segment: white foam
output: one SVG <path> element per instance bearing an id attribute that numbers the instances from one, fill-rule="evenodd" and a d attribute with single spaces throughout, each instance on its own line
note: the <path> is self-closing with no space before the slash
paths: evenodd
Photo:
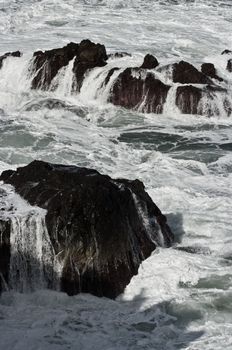
<path id="1" fill-rule="evenodd" d="M 143 181 L 151 197 L 165 214 L 176 236 L 182 243 L 176 243 L 177 248 L 191 248 L 189 252 L 172 249 L 159 249 L 141 265 L 138 276 L 134 277 L 123 295 L 116 301 L 95 298 L 89 295 L 73 297 L 54 292 L 40 291 L 30 294 L 5 293 L 0 299 L 0 347 L 7 350 L 38 349 L 58 350 L 75 349 L 146 349 L 173 350 L 173 348 L 231 350 L 231 225 L 232 209 L 230 144 L 232 119 L 224 114 L 220 95 L 212 102 L 220 114 L 211 118 L 203 116 L 181 115 L 174 107 L 175 87 L 170 88 L 164 115 L 147 115 L 114 107 L 106 103 L 110 89 L 118 75 L 127 66 L 140 66 L 145 54 L 150 53 L 157 57 L 161 66 L 181 60 L 185 60 L 199 67 L 203 61 L 214 63 L 218 74 L 229 83 L 220 83 L 220 87 L 231 86 L 231 74 L 225 69 L 229 55 L 219 55 L 225 48 L 232 49 L 231 24 L 232 9 L 230 1 L 205 0 L 185 1 L 90 1 L 58 0 L 54 2 L 43 0 L 39 2 L 24 1 L 14 2 L 8 0 L 1 3 L 0 20 L 1 53 L 21 49 L 27 54 L 20 58 L 6 58 L 0 71 L 0 166 L 2 171 L 27 163 L 36 158 L 58 163 L 75 164 L 91 167 L 115 177 L 138 178 Z M 60 72 L 57 78 L 59 83 L 56 91 L 30 91 L 30 80 L 25 73 L 33 50 L 60 47 L 71 41 L 77 42 L 88 37 L 93 41 L 105 44 L 108 52 L 126 51 L 132 54 L 132 58 L 112 59 L 106 67 L 97 68 L 89 72 L 79 96 L 71 93 L 72 63 Z M 1 213 L 1 218 L 11 217 L 20 221 L 14 233 L 24 225 L 29 212 L 32 216 L 28 231 L 38 244 L 34 246 L 34 254 L 41 258 L 41 236 L 49 255 L 50 247 L 44 227 L 44 212 L 30 206 L 16 195 L 12 189 L 0 186 L 8 195 L 1 197 L 1 205 L 9 210 Z M 109 68 L 118 67 L 106 87 L 101 86 Z M 171 84 L 170 75 L 155 71 L 155 75 L 165 83 Z M 45 104 L 46 100 L 63 102 L 52 108 Z M 124 142 L 118 139 L 120 135 L 129 134 Z M 24 240 L 23 252 L 30 244 L 21 236 Z M 11 238 L 19 245 L 18 234 Z"/>
<path id="2" fill-rule="evenodd" d="M 62 264 L 56 256 L 46 226 L 45 218 L 46 214 L 46 210 L 36 207 L 30 205 L 17 194 L 12 186 L 1 184 L 0 188 L 1 194 L 0 203 L 1 211 L 0 218 L 4 221 L 10 221 L 10 243 L 11 251 L 9 273 L 9 288 L 21 292 L 29 292 L 38 289 L 51 288 L 59 290 L 59 280 L 62 269 Z"/>

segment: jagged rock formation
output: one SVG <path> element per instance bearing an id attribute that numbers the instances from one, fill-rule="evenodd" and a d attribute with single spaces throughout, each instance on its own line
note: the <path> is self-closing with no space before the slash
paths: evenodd
<path id="1" fill-rule="evenodd" d="M 45 90 L 49 88 L 52 80 L 56 75 L 61 68 L 68 65 L 69 61 L 73 59 L 78 53 L 79 45 L 74 43 L 71 43 L 62 48 L 54 49 L 46 51 L 38 51 L 34 53 L 33 57 L 32 70 L 34 73 L 34 77 L 32 81 L 32 88 L 35 89 L 40 88 Z"/>
<path id="2" fill-rule="evenodd" d="M 40 161 L 34 161 L 28 165 L 15 171 L 4 171 L 0 177 L 5 183 L 13 185 L 17 193 L 31 204 L 47 210 L 46 219 L 46 226 L 55 253 L 59 258 L 62 264 L 61 281 L 61 289 L 71 295 L 81 292 L 87 292 L 95 295 L 113 298 L 122 292 L 132 276 L 136 274 L 141 261 L 148 257 L 158 244 L 169 246 L 172 242 L 173 236 L 166 222 L 166 218 L 144 190 L 144 185 L 139 180 L 131 181 L 122 179 L 114 180 L 107 176 L 102 175 L 94 170 L 72 166 L 56 165 Z M 8 280 L 10 259 L 9 252 L 9 223 L 3 223 L 0 228 L 2 240 L 0 244 L 1 259 L 0 264 L 0 273 L 4 275 L 4 280 Z"/>
<path id="3" fill-rule="evenodd" d="M 101 67 L 107 65 L 106 61 L 108 58 L 106 52 L 105 46 L 100 44 L 95 44 L 93 43 L 89 40 L 83 40 L 80 44 L 78 49 L 78 53 L 76 57 L 74 62 L 73 71 L 75 75 L 76 81 L 76 89 L 79 91 L 81 87 L 84 77 L 85 73 L 90 69 L 92 69 L 96 67 Z"/>
<path id="4" fill-rule="evenodd" d="M 173 83 L 190 84 L 212 84 L 212 81 L 204 74 L 199 71 L 192 65 L 187 62 L 183 61 L 178 62 L 180 63 L 176 63 L 172 65 L 173 73 Z"/>
<path id="5" fill-rule="evenodd" d="M 176 97 L 171 96 L 169 101 L 175 101 L 180 113 L 204 115 L 210 116 L 220 114 L 231 115 L 232 105 L 230 87 L 227 82 L 217 75 L 217 71 L 215 67 L 212 63 L 203 63 L 201 66 L 201 71 L 188 62 L 182 61 L 164 66 L 160 65 L 157 59 L 152 54 L 147 54 L 144 58 L 142 65 L 135 67 L 129 67 L 117 74 L 113 74 L 120 69 L 119 66 L 112 67 L 112 59 L 116 59 L 129 56 L 131 55 L 125 52 L 118 52 L 108 55 L 104 45 L 94 43 L 89 40 L 84 40 L 79 43 L 70 43 L 62 48 L 44 51 L 39 51 L 35 52 L 31 63 L 30 70 L 32 77 L 31 85 L 33 89 L 41 89 L 45 90 L 54 89 L 58 86 L 58 80 L 54 79 L 62 68 L 66 67 L 73 60 L 71 69 L 73 74 L 70 89 L 74 93 L 78 93 L 81 89 L 86 75 L 94 68 L 106 66 L 109 58 L 111 59 L 108 71 L 104 69 L 104 72 L 99 71 L 99 76 L 104 73 L 105 75 L 95 96 L 99 96 L 102 88 L 104 90 L 107 85 L 108 102 L 129 109 L 133 109 L 148 113 L 163 113 L 169 92 L 173 93 L 174 89 L 170 90 L 173 85 L 176 92 Z M 0 68 L 4 59 L 9 56 L 19 56 L 20 52 L 8 53 L 0 57 Z M 226 67 L 227 71 L 232 72 L 232 59 L 229 59 Z M 231 50 L 223 50 L 222 55 L 231 55 Z M 220 100 L 221 107 L 216 106 Z"/>
<path id="6" fill-rule="evenodd" d="M 34 53 L 34 58 L 32 66 L 32 70 L 35 75 L 32 81 L 32 89 L 40 88 L 45 90 L 50 87 L 51 82 L 61 68 L 67 66 L 70 61 L 75 57 L 73 68 L 74 73 L 76 78 L 75 87 L 79 91 L 85 74 L 87 70 L 96 67 L 105 66 L 107 58 L 106 51 L 104 45 L 92 43 L 90 40 L 84 40 L 79 44 L 71 43 L 62 48 L 55 49 L 42 52 L 43 51 L 39 51 Z"/>
<path id="7" fill-rule="evenodd" d="M 164 84 L 151 73 L 148 73 L 144 70 L 140 68 L 128 68 L 121 73 L 120 73 L 112 88 L 110 96 L 108 101 L 116 105 L 121 106 L 130 109 L 138 109 L 142 112 L 152 113 L 150 112 L 158 113 L 162 113 L 164 103 L 165 103 L 170 86 Z"/>
<path id="8" fill-rule="evenodd" d="M 166 73 L 170 80 L 181 85 L 177 87 L 175 102 L 181 113 L 190 114 L 206 115 L 210 116 L 214 115 L 218 115 L 222 112 L 213 101 L 219 93 L 220 94 L 224 111 L 229 116 L 232 109 L 231 102 L 227 97 L 227 91 L 214 83 L 210 78 L 214 78 L 220 82 L 224 80 L 217 76 L 215 68 L 213 64 L 207 63 L 202 65 L 202 72 L 198 71 L 194 66 L 182 60 L 181 62 L 159 68 L 157 72 Z M 130 109 L 137 109 L 142 112 L 151 113 L 162 113 L 165 103 L 167 99 L 167 95 L 171 86 L 165 84 L 160 80 L 156 78 L 155 72 L 147 72 L 147 69 L 156 68 L 157 64 L 150 54 L 145 57 L 143 65 L 139 68 L 128 68 L 119 75 L 112 86 L 109 101 L 115 105 L 121 106 Z M 106 84 L 114 72 L 116 68 L 112 68 L 105 80 Z M 152 60 L 154 64 L 152 67 Z"/>

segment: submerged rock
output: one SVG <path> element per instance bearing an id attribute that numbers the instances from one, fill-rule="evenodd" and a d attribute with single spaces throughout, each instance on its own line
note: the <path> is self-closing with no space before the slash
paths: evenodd
<path id="1" fill-rule="evenodd" d="M 133 56 L 129 53 L 125 52 L 115 52 L 117 53 L 112 53 L 107 55 L 108 60 L 109 59 L 113 59 L 126 57 L 130 57 Z"/>
<path id="2" fill-rule="evenodd" d="M 153 73 L 150 73 L 143 69 L 139 68 L 128 68 L 121 72 L 115 82 L 110 92 L 109 101 L 115 105 L 130 109 L 138 109 L 142 112 L 152 113 L 162 113 L 164 104 L 165 103 L 170 86 L 164 84 L 158 79 L 156 79 Z"/>
<path id="3" fill-rule="evenodd" d="M 232 51 L 228 49 L 226 49 L 220 54 L 223 55 L 228 54 L 232 54 Z"/>
<path id="4" fill-rule="evenodd" d="M 0 57 L 0 69 L 2 68 L 3 62 L 7 57 L 21 57 L 22 55 L 23 54 L 19 51 L 14 51 L 16 52 L 8 52 L 1 56 Z"/>
<path id="5" fill-rule="evenodd" d="M 131 181 L 122 179 L 114 180 L 108 176 L 102 175 L 94 170 L 72 166 L 56 165 L 40 161 L 34 161 L 27 166 L 19 168 L 15 171 L 4 171 L 0 178 L 6 183 L 13 185 L 17 193 L 31 204 L 47 210 L 45 219 L 48 232 L 55 254 L 59 257 L 62 266 L 61 277 L 61 289 L 71 295 L 81 292 L 91 293 L 98 296 L 103 296 L 114 298 L 121 293 L 129 282 L 132 276 L 136 274 L 141 261 L 147 258 L 158 245 L 170 246 L 174 237 L 166 222 L 166 218 L 144 190 L 144 185 L 139 180 Z M 7 281 L 9 271 L 6 267 L 7 258 L 9 270 L 9 230 L 3 225 L 0 232 L 5 237 L 4 242 L 8 242 L 7 249 L 1 242 L 0 249 L 6 257 L 0 261 L 0 272 Z"/>
<path id="6" fill-rule="evenodd" d="M 231 59 L 229 61 L 228 59 L 227 65 L 227 69 L 226 67 L 227 71 L 232 72 L 232 59 Z"/>

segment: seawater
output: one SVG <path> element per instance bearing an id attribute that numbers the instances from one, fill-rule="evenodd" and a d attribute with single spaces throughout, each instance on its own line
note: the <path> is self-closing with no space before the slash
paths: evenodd
<path id="1" fill-rule="evenodd" d="M 4 63 L 0 75 L 0 166 L 2 170 L 24 165 L 35 159 L 90 167 L 114 177 L 138 178 L 143 181 L 149 194 L 167 216 L 176 238 L 175 246 L 170 249 L 159 248 L 141 266 L 138 275 L 133 278 L 123 294 L 115 301 L 101 299 L 88 295 L 69 297 L 61 293 L 44 290 L 21 294 L 6 291 L 0 298 L 0 350 L 43 349 L 49 350 L 86 349 L 128 350 L 133 349 L 165 350 L 184 349 L 193 350 L 232 349 L 232 239 L 231 228 L 232 206 L 232 120 L 222 113 L 216 117 L 181 115 L 175 108 L 171 94 L 162 115 L 146 114 L 114 107 L 106 102 L 109 91 L 100 87 L 108 68 L 97 68 L 87 76 L 79 96 L 71 92 L 72 64 L 62 70 L 57 78 L 57 89 L 46 92 L 30 90 L 30 78 L 27 73 L 32 51 L 60 47 L 71 41 L 78 42 L 85 38 L 105 44 L 108 52 L 127 51 L 133 56 L 110 61 L 109 66 L 127 67 L 141 64 L 146 53 L 154 54 L 163 65 L 183 59 L 199 67 L 202 62 L 213 62 L 220 73 L 231 85 L 232 77 L 225 69 L 226 57 L 219 55 L 225 48 L 232 49 L 232 3 L 228 0 L 185 0 L 135 1 L 115 0 L 56 1 L 6 0 L 0 2 L 0 53 L 21 49 L 25 55 L 21 58 L 9 58 Z M 15 205 L 18 209 L 21 222 L 25 223 L 25 218 L 31 210 L 10 191 L 4 200 Z M 41 225 L 44 214 L 34 209 L 39 230 L 45 231 Z M 11 213 L 14 221 L 16 213 Z"/>

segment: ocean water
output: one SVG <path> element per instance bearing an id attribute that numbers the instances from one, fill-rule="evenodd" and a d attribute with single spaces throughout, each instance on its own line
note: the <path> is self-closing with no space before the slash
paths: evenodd
<path id="1" fill-rule="evenodd" d="M 36 290 L 32 293 L 5 292 L 0 298 L 0 349 L 9 350 L 64 350 L 69 349 L 146 350 L 232 350 L 232 344 L 232 120 L 222 112 L 216 117 L 181 115 L 175 107 L 171 93 L 162 115 L 146 114 L 114 107 L 106 102 L 110 89 L 101 89 L 101 83 L 110 67 L 118 66 L 122 68 L 141 64 L 146 53 L 154 54 L 162 64 L 178 61 L 184 59 L 199 67 L 202 62 L 213 62 L 218 71 L 228 82 L 230 98 L 232 94 L 232 75 L 225 70 L 227 57 L 219 55 L 225 48 L 232 49 L 232 0 L 127 0 L 66 0 L 11 0 L 0 1 L 0 53 L 21 49 L 25 54 L 20 58 L 9 58 L 4 61 L 0 74 L 0 171 L 27 164 L 34 159 L 91 167 L 111 176 L 142 180 L 154 201 L 167 216 L 176 238 L 175 247 L 168 249 L 159 248 L 141 266 L 138 275 L 133 278 L 123 294 L 115 301 L 84 295 L 72 297 L 54 291 Z M 133 57 L 110 60 L 108 67 L 96 68 L 87 76 L 79 94 L 72 94 L 72 62 L 56 76 L 55 89 L 45 92 L 31 90 L 28 69 L 32 52 L 39 49 L 60 47 L 71 41 L 80 42 L 84 37 L 106 45 L 107 52 L 128 51 Z M 31 223 L 36 228 L 34 236 L 42 235 L 46 242 L 46 232 L 42 229 L 44 212 L 37 208 L 32 208 L 15 194 L 12 188 L 1 184 L 1 205 L 17 208 L 15 212 L 9 211 L 9 215 L 25 225 L 25 216 L 32 215 Z M 27 241 L 22 248 L 18 248 L 16 236 L 11 234 L 17 249 L 31 249 L 42 264 L 40 239 L 36 238 L 37 246 L 32 249 Z M 45 245 L 48 256 L 52 253 L 48 241 Z"/>

